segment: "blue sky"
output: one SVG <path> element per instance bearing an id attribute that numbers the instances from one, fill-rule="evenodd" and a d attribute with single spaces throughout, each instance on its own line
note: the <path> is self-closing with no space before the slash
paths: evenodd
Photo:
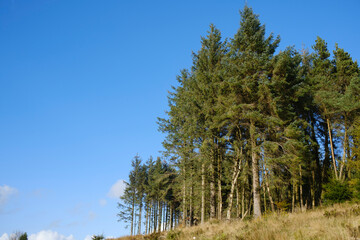
<path id="1" fill-rule="evenodd" d="M 32 240 L 83 240 L 89 235 L 103 233 L 107 236 L 119 236 L 129 234 L 123 223 L 117 223 L 116 197 L 121 191 L 121 180 L 126 179 L 130 169 L 131 159 L 138 153 L 145 161 L 150 155 L 158 157 L 164 135 L 157 132 L 156 118 L 164 116 L 167 105 L 167 92 L 176 82 L 176 76 L 180 70 L 192 65 L 191 52 L 200 49 L 200 37 L 205 35 L 210 23 L 214 23 L 222 32 L 224 37 L 233 37 L 239 26 L 239 10 L 243 8 L 245 1 L 222 0 L 174 1 L 64 0 L 0 0 L 0 236 L 0 240 L 5 240 L 13 231 L 20 230 L 28 232 Z M 260 17 L 261 22 L 265 24 L 268 33 L 280 34 L 282 40 L 279 50 L 293 44 L 297 50 L 304 46 L 310 49 L 317 36 L 324 38 L 332 51 L 336 41 L 356 60 L 360 60 L 359 0 L 341 1 L 287 1 L 247 0 L 249 4 Z"/>

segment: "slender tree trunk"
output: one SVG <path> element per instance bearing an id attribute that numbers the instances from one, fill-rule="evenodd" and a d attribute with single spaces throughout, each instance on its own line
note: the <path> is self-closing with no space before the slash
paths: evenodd
<path id="1" fill-rule="evenodd" d="M 174 215 L 172 203 L 170 206 L 170 230 L 173 230 L 173 225 L 174 221 L 172 220 L 174 220 L 173 215 Z"/>
<path id="2" fill-rule="evenodd" d="M 161 230 L 162 216 L 162 205 L 161 201 L 158 201 L 158 232 L 159 232 L 163 231 Z"/>
<path id="3" fill-rule="evenodd" d="M 344 122 L 345 120 L 344 127 L 344 132 L 343 149 L 343 154 L 342 161 L 340 169 L 339 178 L 339 180 L 343 180 L 343 170 L 346 163 L 346 151 L 347 135 L 347 131 L 346 116 L 345 117 Z"/>
<path id="4" fill-rule="evenodd" d="M 303 166 L 299 165 L 299 173 L 300 177 L 299 175 L 300 180 L 299 182 L 300 194 L 299 199 L 300 197 L 300 207 L 302 212 L 304 211 L 303 196 L 302 180 L 302 167 Z"/>
<path id="5" fill-rule="evenodd" d="M 264 179 L 265 183 L 269 198 L 270 204 L 270 205 L 272 212 L 275 212 L 275 209 L 273 200 L 270 190 L 267 171 L 265 168 L 265 177 Z M 266 164 L 265 167 L 266 169 Z"/>
<path id="6" fill-rule="evenodd" d="M 134 217 L 135 213 L 134 215 L 135 209 L 135 194 L 133 194 L 132 208 L 131 211 L 132 211 L 131 216 L 131 237 L 134 233 L 134 219 L 135 215 Z"/>
<path id="7" fill-rule="evenodd" d="M 186 204 L 186 173 L 185 164 L 183 167 L 183 174 L 184 178 L 183 183 L 183 217 L 182 222 L 183 220 L 183 225 L 186 226 L 187 211 Z"/>
<path id="8" fill-rule="evenodd" d="M 238 218 L 240 213 L 240 208 L 239 203 L 240 205 L 239 194 L 238 183 L 237 181 L 236 188 L 236 218 Z"/>
<path id="9" fill-rule="evenodd" d="M 315 186 L 316 188 L 315 183 L 316 185 L 315 178 L 315 174 L 313 169 L 311 172 L 311 183 L 312 183 L 310 187 L 311 201 L 312 199 L 311 204 L 313 209 L 315 206 Z"/>
<path id="10" fill-rule="evenodd" d="M 264 178 L 263 182 L 265 183 L 266 189 L 268 193 L 270 203 L 271 211 L 274 212 L 275 212 L 275 209 L 273 200 L 270 190 L 268 176 L 268 172 L 266 162 L 266 156 L 264 151 Z"/>
<path id="11" fill-rule="evenodd" d="M 266 192 L 265 185 L 263 185 L 262 188 L 263 188 L 263 192 L 264 206 L 264 211 L 266 214 L 267 210 L 267 205 L 266 196 Z"/>
<path id="12" fill-rule="evenodd" d="M 253 191 L 254 211 L 254 217 L 257 218 L 261 218 L 261 214 L 260 193 L 259 189 L 260 189 L 259 179 L 259 175 L 258 160 L 256 150 L 255 127 L 255 125 L 253 121 L 251 121 L 250 132 L 251 147 L 252 163 L 252 185 Z"/>
<path id="13" fill-rule="evenodd" d="M 163 222 L 163 230 L 165 231 L 167 230 L 168 218 L 168 207 L 166 202 L 164 205 L 163 212 L 164 210 L 163 217 L 164 215 Z"/>
<path id="14" fill-rule="evenodd" d="M 227 220 L 230 220 L 231 216 L 232 205 L 233 203 L 233 198 L 235 187 L 240 171 L 240 166 L 241 166 L 239 157 L 238 156 L 234 164 L 232 177 L 230 193 L 229 194 L 228 201 L 229 207 L 228 205 L 227 216 Z"/>
<path id="15" fill-rule="evenodd" d="M 202 163 L 201 176 L 201 224 L 204 224 L 205 220 L 205 163 Z"/>
<path id="16" fill-rule="evenodd" d="M 241 203 L 241 215 L 242 219 L 244 217 L 245 207 L 245 188 L 243 185 L 242 189 L 242 193 L 241 196 L 242 194 Z"/>
<path id="17" fill-rule="evenodd" d="M 323 183 L 327 182 L 329 177 L 329 173 L 330 165 L 331 165 L 330 161 L 329 144 L 329 136 L 327 132 L 325 130 L 324 151 L 325 153 L 322 172 L 322 183 Z M 326 127 L 327 129 L 327 126 Z"/>
<path id="18" fill-rule="evenodd" d="M 142 205 L 142 200 L 140 200 L 139 213 L 139 218 L 138 222 L 139 220 L 138 227 L 138 235 L 142 234 L 141 233 L 142 218 L 142 207 L 143 203 Z"/>
<path id="19" fill-rule="evenodd" d="M 216 214 L 215 209 L 215 182 L 214 169 L 213 162 L 211 162 L 210 165 L 210 219 L 214 219 Z M 213 154 L 212 156 L 214 156 Z"/>
<path id="20" fill-rule="evenodd" d="M 321 175 L 322 171 L 320 162 L 319 153 L 319 147 L 315 131 L 316 126 L 316 122 L 313 115 L 311 115 L 311 137 L 313 142 L 315 143 L 313 147 L 313 157 L 315 160 L 316 165 L 315 166 L 314 172 L 315 176 L 313 176 L 314 186 L 313 206 L 318 205 L 320 201 L 321 197 L 322 187 L 322 179 Z"/>
<path id="21" fill-rule="evenodd" d="M 296 184 L 294 183 L 293 182 L 292 189 L 292 213 L 294 213 L 295 209 L 295 195 L 296 197 L 295 192 Z"/>
<path id="22" fill-rule="evenodd" d="M 150 224 L 150 220 L 149 222 L 151 212 L 151 208 L 150 203 L 146 204 L 149 206 L 147 206 L 146 215 L 146 234 L 149 234 L 150 232 L 149 226 Z"/>
<path id="23" fill-rule="evenodd" d="M 189 226 L 192 226 L 193 222 L 193 187 L 191 182 L 190 191 L 189 207 Z"/>
<path id="24" fill-rule="evenodd" d="M 218 171 L 218 176 L 217 180 L 218 186 L 218 219 L 221 220 L 222 216 L 222 183 L 221 185 L 222 177 L 222 155 L 221 151 L 219 147 L 219 145 L 217 145 L 218 152 L 217 156 L 218 160 L 218 167 L 217 165 Z"/>
<path id="25" fill-rule="evenodd" d="M 335 178 L 338 179 L 339 179 L 338 176 L 336 162 L 334 152 L 334 148 L 333 144 L 332 135 L 331 127 L 329 118 L 325 119 L 327 120 L 327 125 L 329 134 L 331 150 L 332 157 L 334 170 Z"/>

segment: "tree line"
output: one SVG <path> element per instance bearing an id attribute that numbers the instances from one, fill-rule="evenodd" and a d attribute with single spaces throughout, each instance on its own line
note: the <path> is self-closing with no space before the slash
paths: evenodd
<path id="1" fill-rule="evenodd" d="M 317 37 L 311 53 L 305 49 L 298 51 L 292 46 L 276 53 L 281 37 L 266 36 L 265 27 L 250 7 L 245 6 L 241 13 L 240 27 L 232 39 L 223 39 L 220 31 L 212 24 L 206 37 L 201 38 L 201 49 L 193 55 L 193 63 L 190 69 L 183 69 L 177 77 L 178 85 L 168 94 L 169 106 L 166 118 L 158 118 L 159 131 L 166 134 L 163 156 L 155 161 L 151 158 L 145 164 L 137 154 L 132 162 L 132 168 L 124 195 L 120 198 L 118 219 L 129 223 L 131 234 L 148 233 L 171 229 L 180 224 L 187 226 L 215 219 L 245 218 L 251 216 L 257 218 L 268 212 L 305 210 L 333 200 L 341 200 L 360 195 L 360 70 L 357 62 L 352 59 L 349 53 L 337 45 L 331 54 L 325 40 Z M 331 195 L 334 185 L 340 188 Z M 347 192 L 339 197 L 339 190 Z"/>

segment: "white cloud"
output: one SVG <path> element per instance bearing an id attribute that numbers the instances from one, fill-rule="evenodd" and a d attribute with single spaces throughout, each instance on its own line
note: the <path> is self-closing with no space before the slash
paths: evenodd
<path id="1" fill-rule="evenodd" d="M 101 206 L 105 206 L 107 204 L 107 200 L 105 199 L 101 199 L 100 198 L 99 203 Z"/>
<path id="2" fill-rule="evenodd" d="M 88 235 L 87 235 L 84 240 L 92 240 L 92 236 Z M 0 238 L 0 240 L 1 240 L 1 239 Z"/>
<path id="3" fill-rule="evenodd" d="M 6 185 L 2 185 L 4 186 L 0 186 L 0 208 L 1 206 L 6 204 L 8 200 L 11 196 L 16 194 L 17 192 L 18 191 L 14 188 L 10 187 Z"/>
<path id="4" fill-rule="evenodd" d="M 0 240 L 9 240 L 9 237 L 7 233 L 4 233 L 1 237 L 0 235 Z"/>
<path id="5" fill-rule="evenodd" d="M 112 186 L 108 194 L 109 197 L 112 198 L 117 198 L 121 197 L 124 193 L 124 191 L 126 187 L 125 181 L 120 179 L 121 180 L 119 180 L 113 185 Z"/>
<path id="6" fill-rule="evenodd" d="M 52 230 L 49 230 L 45 231 L 41 231 L 38 233 L 30 235 L 28 239 L 31 240 L 75 240 L 73 236 L 74 235 L 71 235 L 67 237 L 56 232 L 50 231 Z"/>

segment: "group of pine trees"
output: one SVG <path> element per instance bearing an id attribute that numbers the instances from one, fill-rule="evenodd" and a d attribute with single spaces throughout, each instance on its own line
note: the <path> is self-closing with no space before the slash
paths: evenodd
<path id="1" fill-rule="evenodd" d="M 360 186 L 360 72 L 358 65 L 345 50 L 336 45 L 332 55 L 323 39 L 317 38 L 310 54 L 306 49 L 299 52 L 292 47 L 275 53 L 281 38 L 272 35 L 266 36 L 265 27 L 250 7 L 246 6 L 241 13 L 240 28 L 232 39 L 223 40 L 220 31 L 211 25 L 207 36 L 201 39 L 202 48 L 193 55 L 193 64 L 190 69 L 181 71 L 177 79 L 178 84 L 169 95 L 169 110 L 165 119 L 159 119 L 159 130 L 166 134 L 164 157 L 142 163 L 139 155 L 134 158 L 125 193 L 121 198 L 119 217 L 131 225 L 131 235 L 171 229 L 179 224 L 190 225 L 214 219 L 243 218 L 247 216 L 261 217 L 263 213 L 282 210 L 288 211 L 303 210 L 320 205 L 324 200 L 324 189 L 332 184 Z"/>

